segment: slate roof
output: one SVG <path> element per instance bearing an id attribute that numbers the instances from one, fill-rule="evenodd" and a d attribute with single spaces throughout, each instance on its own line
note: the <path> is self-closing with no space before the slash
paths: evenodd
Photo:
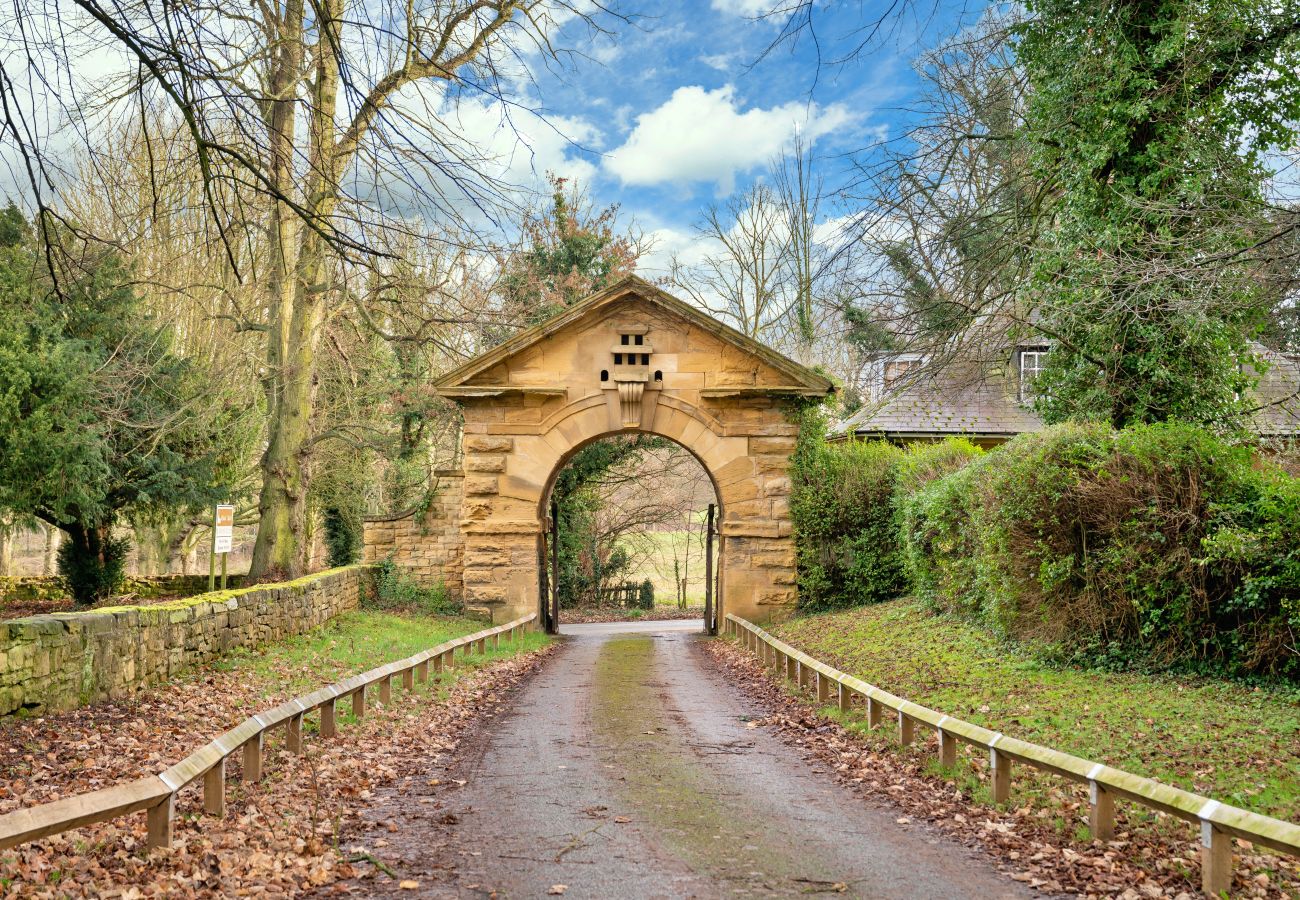
<path id="1" fill-rule="evenodd" d="M 1010 347 L 989 365 L 970 359 L 955 359 L 933 372 L 926 372 L 924 366 L 916 377 L 906 377 L 895 390 L 886 392 L 831 428 L 831 437 L 853 434 L 863 437 L 899 440 L 935 438 L 956 435 L 1005 440 L 1021 432 L 1036 431 L 1044 426 L 1030 407 L 1019 401 L 1017 361 Z M 1255 414 L 1256 431 L 1265 438 L 1300 438 L 1300 359 L 1256 345 L 1253 350 L 1270 364 L 1257 387 L 1260 408 Z"/>

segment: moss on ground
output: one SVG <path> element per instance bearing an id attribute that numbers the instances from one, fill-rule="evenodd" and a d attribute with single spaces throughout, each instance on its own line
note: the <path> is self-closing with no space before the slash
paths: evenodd
<path id="1" fill-rule="evenodd" d="M 850 611 L 799 618 L 771 629 L 775 635 L 821 660 L 898 695 L 936 710 L 1033 742 L 1169 783 L 1260 813 L 1300 822 L 1300 692 L 1293 688 L 1264 689 L 1231 682 L 1055 668 L 999 641 L 978 627 L 950 617 L 933 615 L 914 600 L 900 600 Z M 1059 778 L 1018 776 L 1014 795 L 1032 801 L 1062 790 Z M 972 768 L 959 766 L 957 782 L 979 798 L 985 793 Z M 872 741 L 889 742 L 890 730 L 872 733 Z"/>

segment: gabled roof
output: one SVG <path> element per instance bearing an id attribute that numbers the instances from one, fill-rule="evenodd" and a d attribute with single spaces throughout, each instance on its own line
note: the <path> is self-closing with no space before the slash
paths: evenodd
<path id="1" fill-rule="evenodd" d="M 576 322 L 630 297 L 646 302 L 701 328 L 766 363 L 789 379 L 789 385 L 783 385 L 779 390 L 822 397 L 834 391 L 830 380 L 706 314 L 697 308 L 669 294 L 637 276 L 630 275 L 574 304 L 553 317 L 516 335 L 503 343 L 473 358 L 435 381 L 434 386 L 439 389 L 460 387 L 475 377 Z"/>

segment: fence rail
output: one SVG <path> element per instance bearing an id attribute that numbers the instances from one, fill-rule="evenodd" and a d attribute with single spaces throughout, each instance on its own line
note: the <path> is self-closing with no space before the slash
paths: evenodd
<path id="1" fill-rule="evenodd" d="M 320 711 L 319 733 L 322 738 L 332 737 L 337 731 L 336 701 L 350 697 L 354 716 L 359 718 L 365 714 L 368 689 L 377 687 L 380 702 L 388 703 L 394 678 L 400 675 L 405 689 L 412 690 L 416 682 L 426 682 L 431 663 L 435 673 L 453 665 L 455 651 L 485 653 L 489 638 L 497 648 L 504 633 L 513 641 L 518 630 L 537 618 L 536 612 L 505 624 L 467 635 L 290 700 L 247 719 L 163 772 L 131 782 L 0 815 L 0 849 L 141 811 L 147 812 L 148 847 L 171 846 L 175 797 L 180 790 L 202 776 L 204 812 L 220 817 L 224 814 L 226 761 L 237 749 L 242 752 L 243 780 L 249 784 L 261 779 L 264 735 L 273 728 L 284 727 L 288 751 L 301 754 L 303 716 Z"/>
<path id="2" fill-rule="evenodd" d="M 936 729 L 941 763 L 948 767 L 956 765 L 956 741 L 963 741 L 990 752 L 992 799 L 1000 803 L 1009 799 L 1013 761 L 1089 786 L 1089 826 L 1094 837 L 1106 841 L 1113 836 L 1115 798 L 1126 799 L 1199 825 L 1203 891 L 1215 897 L 1230 889 L 1233 875 L 1232 838 L 1237 837 L 1288 855 L 1300 856 L 1300 826 L 1251 812 L 1144 777 L 1018 739 L 946 715 L 894 695 L 825 664 L 783 642 L 747 620 L 727 614 L 727 632 L 740 638 L 744 646 L 802 688 L 814 688 L 820 702 L 830 702 L 833 684 L 839 708 L 850 711 L 857 697 L 862 698 L 870 728 L 880 726 L 884 708 L 896 716 L 898 741 L 905 746 L 914 741 L 916 723 Z"/>

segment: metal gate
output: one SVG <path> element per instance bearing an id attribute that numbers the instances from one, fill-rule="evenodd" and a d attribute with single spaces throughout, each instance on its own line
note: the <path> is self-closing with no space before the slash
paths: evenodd
<path id="1" fill-rule="evenodd" d="M 705 583 L 705 630 L 707 634 L 714 635 L 718 634 L 715 601 L 714 545 L 716 505 L 711 503 L 708 507 L 706 522 Z"/>

